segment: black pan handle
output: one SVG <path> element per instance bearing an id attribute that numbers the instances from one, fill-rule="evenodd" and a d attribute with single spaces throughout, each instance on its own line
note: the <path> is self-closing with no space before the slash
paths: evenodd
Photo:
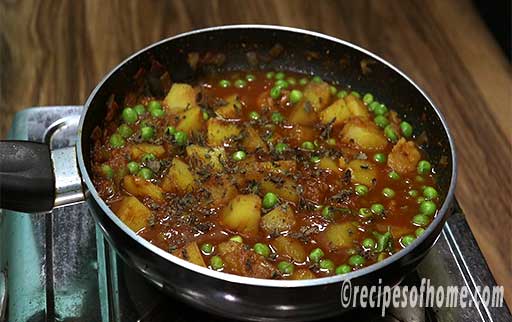
<path id="1" fill-rule="evenodd" d="M 54 207 L 55 195 L 55 180 L 50 151 L 49 146 L 45 144 L 26 141 L 0 141 L 0 208 L 26 212 L 40 212 L 49 211 Z"/>

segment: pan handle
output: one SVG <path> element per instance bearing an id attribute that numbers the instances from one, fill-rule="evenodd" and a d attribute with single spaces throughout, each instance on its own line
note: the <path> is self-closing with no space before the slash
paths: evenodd
<path id="1" fill-rule="evenodd" d="M 70 147 L 51 151 L 48 145 L 40 143 L 25 141 L 0 141 L 0 208 L 24 212 L 45 212 L 60 206 L 81 201 L 84 197 L 78 169 L 76 162 L 76 151 L 74 147 Z"/>

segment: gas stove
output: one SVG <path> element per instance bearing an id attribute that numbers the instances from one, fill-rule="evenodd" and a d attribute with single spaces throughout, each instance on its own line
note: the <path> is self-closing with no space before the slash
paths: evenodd
<path id="1" fill-rule="evenodd" d="M 226 320 L 194 309 L 162 293 L 119 259 L 94 222 L 85 203 L 55 209 L 51 216 L 47 214 L 32 215 L 0 210 L 0 266 L 0 316 L 2 306 L 6 320 L 12 322 L 66 321 L 85 322 L 127 322 L 138 321 L 145 322 L 172 321 L 189 322 Z M 466 286 L 471 290 L 484 285 L 492 286 L 496 284 L 470 230 L 460 208 L 456 206 L 456 211 L 450 216 L 436 244 L 415 272 L 406 277 L 404 284 L 419 285 L 421 278 L 429 278 L 433 285 L 449 285 Z M 16 114 L 9 135 L 10 139 L 30 140 L 48 143 L 54 149 L 75 145 L 76 131 L 82 107 L 78 106 L 32 107 Z M 388 309 L 386 315 L 382 317 L 379 309 L 356 309 L 328 321 L 512 321 L 511 315 L 506 306 L 498 308 L 484 307 L 478 298 L 473 297 L 473 306 L 465 308 L 430 308 L 412 307 Z"/>

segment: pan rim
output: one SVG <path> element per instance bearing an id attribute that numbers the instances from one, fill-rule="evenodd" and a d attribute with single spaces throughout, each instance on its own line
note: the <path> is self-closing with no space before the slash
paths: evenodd
<path id="1" fill-rule="evenodd" d="M 204 28 L 185 32 L 156 42 L 132 54 L 107 73 L 96 86 L 90 94 L 84 105 L 78 128 L 77 157 L 82 180 L 86 185 L 88 196 L 94 198 L 103 212 L 126 234 L 143 247 L 166 260 L 202 275 L 218 279 L 226 282 L 263 287 L 292 288 L 311 287 L 339 283 L 373 273 L 399 260 L 412 252 L 435 231 L 438 226 L 444 223 L 453 200 L 457 177 L 457 159 L 454 141 L 444 116 L 428 95 L 408 76 L 401 70 L 386 60 L 366 49 L 347 41 L 313 31 L 297 28 L 274 25 L 256 24 L 238 24 Z M 99 195 L 92 182 L 86 168 L 82 150 L 82 130 L 89 107 L 97 93 L 106 81 L 128 62 L 140 55 L 166 42 L 200 33 L 205 33 L 222 30 L 232 30 L 234 29 L 260 29 L 268 31 L 279 31 L 297 33 L 308 36 L 316 37 L 349 47 L 366 55 L 385 65 L 407 81 L 422 95 L 433 109 L 440 121 L 447 136 L 450 147 L 452 166 L 449 188 L 444 201 L 435 218 L 422 235 L 406 248 L 401 250 L 381 261 L 360 269 L 345 274 L 306 280 L 275 280 L 247 277 L 215 271 L 191 263 L 179 258 L 152 244 L 145 239 L 139 236 L 121 221 L 113 212 Z"/>

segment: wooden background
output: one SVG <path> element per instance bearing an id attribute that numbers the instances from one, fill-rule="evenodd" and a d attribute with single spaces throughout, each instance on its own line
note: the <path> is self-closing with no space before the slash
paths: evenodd
<path id="1" fill-rule="evenodd" d="M 457 146 L 460 170 L 456 195 L 466 214 L 472 229 L 498 283 L 504 285 L 507 302 L 512 305 L 512 243 L 511 182 L 512 176 L 511 125 L 512 121 L 511 82 L 511 68 L 469 1 L 314 1 L 284 0 L 270 1 L 191 1 L 100 1 L 28 1 L 0 0 L 0 137 L 5 135 L 15 112 L 29 106 L 44 105 L 80 104 L 106 72 L 131 53 L 157 40 L 196 28 L 225 24 L 246 23 L 278 24 L 315 30 L 354 42 L 375 52 L 404 70 L 426 90 L 445 114 L 453 132 Z"/>

